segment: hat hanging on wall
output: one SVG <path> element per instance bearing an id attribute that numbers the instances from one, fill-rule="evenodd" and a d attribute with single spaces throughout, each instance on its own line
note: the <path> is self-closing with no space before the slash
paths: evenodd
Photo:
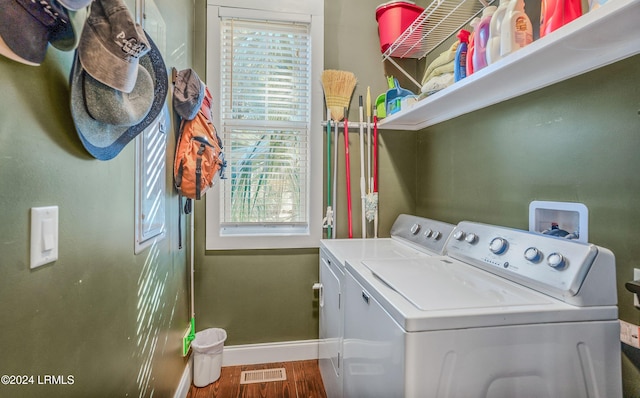
<path id="1" fill-rule="evenodd" d="M 183 120 L 191 120 L 195 118 L 201 106 L 205 96 L 205 85 L 193 69 L 189 68 L 177 72 L 174 83 L 173 98 L 172 104 L 174 109 Z"/>
<path id="2" fill-rule="evenodd" d="M 123 2 L 119 0 L 95 0 L 91 8 L 91 14 L 86 24 L 75 56 L 70 78 L 71 92 L 71 112 L 79 138 L 87 151 L 94 157 L 100 160 L 110 160 L 120 153 L 124 147 L 155 120 L 162 110 L 168 91 L 168 78 L 165 64 L 159 51 L 152 39 L 140 27 L 135 25 Z M 114 21 L 120 29 L 125 24 L 132 35 L 118 54 L 114 46 L 106 45 L 110 31 L 109 26 Z M 98 43 L 105 44 L 88 50 L 87 43 Z M 106 9 L 112 10 L 126 10 L 126 15 L 119 11 L 115 13 L 105 14 Z M 117 14 L 117 22 L 105 16 Z M 144 51 L 134 44 L 144 43 Z M 142 36 L 132 36 L 137 32 L 141 32 Z M 87 34 L 88 29 L 93 29 L 92 33 Z"/>
<path id="3" fill-rule="evenodd" d="M 0 54 L 16 61 L 31 65 L 38 65 L 44 60 L 49 42 L 62 42 L 69 46 L 76 36 L 69 18 L 68 10 L 55 0 L 0 0 Z"/>
<path id="4" fill-rule="evenodd" d="M 136 80 L 139 58 L 148 52 L 150 48 L 149 43 L 141 26 L 134 21 L 123 0 L 97 0 L 92 3 L 90 17 L 85 24 L 78 48 L 79 58 L 85 71 L 94 78 L 104 84 L 118 90 L 129 93 L 133 90 Z"/>
<path id="5" fill-rule="evenodd" d="M 52 39 L 51 44 L 60 51 L 72 51 L 76 49 L 79 43 L 82 31 L 89 14 L 89 7 L 86 7 L 75 10 L 67 10 L 72 31 L 72 34 L 64 37 L 56 38 Z"/>

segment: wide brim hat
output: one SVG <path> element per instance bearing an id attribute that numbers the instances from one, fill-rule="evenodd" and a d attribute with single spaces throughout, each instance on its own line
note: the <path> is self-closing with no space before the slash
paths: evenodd
<path id="1" fill-rule="evenodd" d="M 154 42 L 145 32 L 146 37 L 152 49 L 139 59 L 139 67 L 145 71 L 139 71 L 138 76 L 149 74 L 153 83 L 153 97 L 149 110 L 140 121 L 132 125 L 112 124 L 113 122 L 108 122 L 97 120 L 92 116 L 87 100 L 88 89 L 99 88 L 98 92 L 103 96 L 102 107 L 107 109 L 116 101 L 120 101 L 117 105 L 126 107 L 127 102 L 119 99 L 124 93 L 109 87 L 92 78 L 83 68 L 76 51 L 70 77 L 71 93 L 71 112 L 79 138 L 87 151 L 95 158 L 101 160 L 109 160 L 118 155 L 127 144 L 154 122 L 163 109 L 168 93 L 168 79 L 166 67 L 160 52 Z"/>
<path id="2" fill-rule="evenodd" d="M 26 0 L 0 0 L 0 35 L 4 44 L 0 47 L 0 54 L 4 55 L 19 62 L 24 59 L 28 65 L 39 65 L 44 60 L 48 46 L 49 41 L 67 40 L 74 36 L 69 19 L 68 11 L 55 0 L 42 0 L 38 1 Z"/>

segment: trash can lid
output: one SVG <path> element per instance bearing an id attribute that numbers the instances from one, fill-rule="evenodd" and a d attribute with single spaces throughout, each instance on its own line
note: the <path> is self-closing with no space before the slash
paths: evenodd
<path id="1" fill-rule="evenodd" d="M 216 348 L 219 346 L 222 346 L 227 337 L 227 334 L 225 330 L 220 328 L 210 328 L 198 332 L 195 334 L 195 338 L 192 342 L 192 348 L 195 350 L 205 350 L 205 351 Z"/>

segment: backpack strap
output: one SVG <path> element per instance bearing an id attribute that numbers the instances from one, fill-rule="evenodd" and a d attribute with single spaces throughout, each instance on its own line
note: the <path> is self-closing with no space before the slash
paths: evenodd
<path id="1" fill-rule="evenodd" d="M 182 210 L 182 195 L 178 195 L 179 204 L 178 207 L 179 214 L 178 221 L 178 236 L 179 242 L 178 249 L 181 250 L 182 248 L 182 224 L 181 220 Z"/>
<path id="2" fill-rule="evenodd" d="M 196 190 L 196 199 L 201 199 L 201 191 L 202 169 L 202 155 L 205 149 L 205 144 L 201 142 L 199 149 L 197 153 L 198 157 L 196 161 L 196 168 L 195 172 L 196 178 L 195 180 L 196 184 L 195 188 Z"/>

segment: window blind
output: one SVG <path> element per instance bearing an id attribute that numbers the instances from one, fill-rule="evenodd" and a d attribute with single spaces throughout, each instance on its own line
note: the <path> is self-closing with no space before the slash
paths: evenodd
<path id="1" fill-rule="evenodd" d="M 222 182 L 221 228 L 231 234 L 241 230 L 250 234 L 285 229 L 294 230 L 307 227 L 309 220 L 309 153 L 311 68 L 309 24 L 221 17 L 221 95 L 220 100 L 222 137 L 228 166 L 227 179 Z"/>

